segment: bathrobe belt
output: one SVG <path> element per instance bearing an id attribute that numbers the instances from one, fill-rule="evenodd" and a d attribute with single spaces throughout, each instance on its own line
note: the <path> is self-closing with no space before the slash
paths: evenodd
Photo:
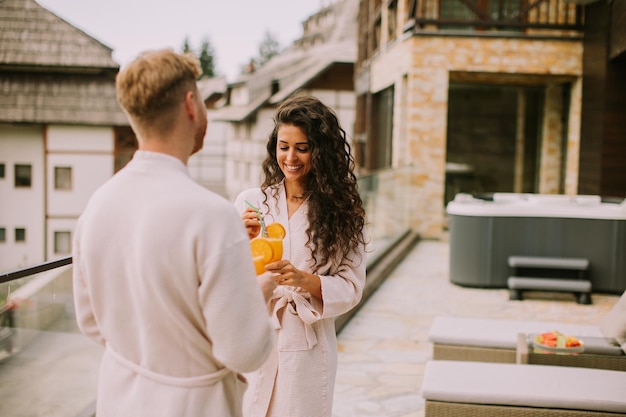
<path id="1" fill-rule="evenodd" d="M 321 316 L 313 307 L 307 298 L 295 291 L 284 286 L 278 286 L 275 290 L 272 298 L 276 300 L 273 310 L 272 317 L 272 321 L 276 330 L 282 328 L 278 313 L 280 310 L 285 309 L 284 314 L 297 314 L 304 324 L 305 332 L 308 348 L 310 349 L 317 344 L 317 337 L 312 326 L 313 323 L 320 320 Z"/>
<path id="2" fill-rule="evenodd" d="M 110 354 L 119 364 L 132 371 L 146 378 L 161 384 L 179 387 L 192 388 L 212 385 L 220 381 L 233 371 L 225 367 L 221 368 L 214 372 L 198 376 L 184 377 L 178 377 L 161 374 L 150 370 L 135 363 L 127 359 L 107 345 L 106 349 Z"/>

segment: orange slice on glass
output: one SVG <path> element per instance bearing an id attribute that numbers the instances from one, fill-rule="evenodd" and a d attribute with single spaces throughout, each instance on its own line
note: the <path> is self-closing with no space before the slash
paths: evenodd
<path id="1" fill-rule="evenodd" d="M 286 231 L 283 225 L 280 223 L 275 222 L 266 226 L 266 230 L 268 238 L 272 238 L 283 239 L 286 235 Z"/>
<path id="2" fill-rule="evenodd" d="M 251 248 L 253 259 L 256 259 L 262 256 L 263 263 L 270 263 L 274 257 L 274 250 L 272 245 L 267 239 L 261 238 L 255 238 L 250 241 Z"/>

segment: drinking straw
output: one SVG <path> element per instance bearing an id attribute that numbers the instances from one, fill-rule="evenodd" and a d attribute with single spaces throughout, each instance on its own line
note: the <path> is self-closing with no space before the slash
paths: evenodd
<path id="1" fill-rule="evenodd" d="M 263 237 L 267 238 L 268 237 L 263 217 L 259 209 L 247 200 L 245 200 L 245 203 L 249 206 L 256 212 L 261 226 L 261 230 L 262 236 Z"/>

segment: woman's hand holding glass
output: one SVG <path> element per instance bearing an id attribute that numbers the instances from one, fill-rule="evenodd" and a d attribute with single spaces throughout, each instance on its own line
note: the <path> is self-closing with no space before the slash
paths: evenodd
<path id="1" fill-rule="evenodd" d="M 276 262 L 270 263 L 265 266 L 265 270 L 271 272 L 277 285 L 283 285 L 299 287 L 308 292 L 312 295 L 321 298 L 321 281 L 319 276 L 300 270 L 293 266 L 289 260 L 281 260 Z"/>
<path id="2" fill-rule="evenodd" d="M 252 239 L 259 235 L 261 230 L 261 226 L 259 218 L 257 212 L 251 208 L 247 208 L 242 215 L 242 219 L 248 233 L 249 238 Z"/>

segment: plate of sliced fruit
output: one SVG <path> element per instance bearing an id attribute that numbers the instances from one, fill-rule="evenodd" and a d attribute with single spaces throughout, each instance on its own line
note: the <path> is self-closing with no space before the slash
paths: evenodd
<path id="1" fill-rule="evenodd" d="M 584 350 L 584 342 L 577 337 L 564 334 L 555 330 L 553 331 L 541 333 L 534 336 L 532 341 L 535 348 L 549 352 L 560 353 L 582 353 Z"/>

